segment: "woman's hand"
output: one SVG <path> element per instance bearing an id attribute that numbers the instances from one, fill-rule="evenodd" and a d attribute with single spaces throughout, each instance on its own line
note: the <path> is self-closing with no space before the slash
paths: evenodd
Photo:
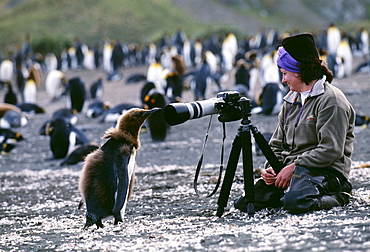
<path id="1" fill-rule="evenodd" d="M 266 184 L 266 185 L 270 185 L 275 184 L 276 187 L 281 188 L 285 190 L 289 187 L 291 178 L 294 171 L 295 165 L 296 164 L 292 163 L 281 170 L 277 176 L 272 167 L 269 167 L 263 171 L 262 172 L 262 178 Z"/>
<path id="2" fill-rule="evenodd" d="M 275 184 L 276 187 L 284 189 L 284 190 L 288 188 L 290 184 L 291 179 L 294 171 L 295 165 L 293 162 L 292 164 L 285 166 L 279 173 L 276 177 Z"/>
<path id="3" fill-rule="evenodd" d="M 276 179 L 276 175 L 272 167 L 268 167 L 267 169 L 263 170 L 261 176 L 264 181 L 267 184 L 265 185 L 270 185 L 274 184 Z"/>

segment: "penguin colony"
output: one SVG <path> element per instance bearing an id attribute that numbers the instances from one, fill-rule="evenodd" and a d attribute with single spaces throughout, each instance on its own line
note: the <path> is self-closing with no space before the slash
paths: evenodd
<path id="1" fill-rule="evenodd" d="M 94 181 L 92 174 L 96 172 L 98 168 L 92 165 L 93 161 L 102 159 L 107 151 L 117 159 L 119 150 L 109 150 L 115 146 L 130 146 L 121 149 L 123 154 L 119 162 L 123 163 L 123 156 L 126 163 L 133 163 L 134 157 L 129 157 L 138 150 L 138 133 L 140 127 L 147 127 L 153 141 L 166 141 L 170 126 L 165 122 L 162 109 L 148 118 L 143 115 L 146 110 L 165 107 L 169 102 L 182 102 L 184 92 L 191 92 L 193 100 L 208 99 L 215 96 L 218 91 L 226 91 L 223 85 L 224 81 L 233 78 L 235 81 L 232 89 L 249 98 L 253 107 L 252 113 L 276 114 L 287 89 L 280 81 L 280 73 L 275 64 L 276 50 L 282 38 L 291 34 L 281 34 L 275 29 L 265 32 L 262 28 L 257 34 L 238 40 L 233 33 L 215 34 L 204 40 L 190 40 L 183 30 L 177 30 L 171 38 L 166 32 L 156 44 L 152 42 L 140 48 L 136 43 L 129 44 L 105 38 L 102 46 L 96 45 L 91 47 L 76 38 L 72 47 L 62 51 L 58 57 L 51 52 L 44 56 L 31 50 L 28 36 L 23 49 L 4 57 L 0 63 L 0 106 L 0 150 L 3 155 L 10 154 L 13 149 L 28 137 L 21 136 L 22 128 L 27 126 L 30 118 L 36 114 L 49 112 L 53 115 L 40 126 L 38 134 L 48 136 L 50 148 L 50 159 L 61 159 L 61 165 L 73 165 L 84 161 L 87 156 L 80 184 L 80 189 L 87 206 L 86 228 L 94 224 L 101 228 L 101 219 L 113 214 L 116 223 L 120 221 L 127 199 L 121 195 L 128 195 L 126 184 L 131 183 L 131 175 L 127 177 L 122 171 L 116 176 L 124 176 L 125 186 L 116 183 L 116 189 L 122 197 L 116 198 L 111 194 L 107 199 L 109 203 L 100 203 L 101 197 L 90 193 L 90 181 Z M 369 54 L 369 37 L 366 29 L 360 28 L 354 36 L 341 31 L 332 23 L 327 29 L 315 34 L 321 58 L 333 72 L 336 78 L 347 78 L 354 72 L 370 72 L 367 58 Z M 133 104 L 123 100 L 118 104 L 111 104 L 109 100 L 104 100 L 104 91 L 109 88 L 109 83 L 122 80 L 128 85 L 141 85 L 141 93 L 135 94 L 142 104 Z M 78 126 L 78 119 L 81 115 L 101 123 L 117 123 L 117 128 L 109 130 L 104 137 L 108 142 L 100 147 L 91 141 Z M 132 142 L 120 142 L 120 122 L 128 120 L 134 111 L 142 116 L 137 122 Z M 104 71 L 105 75 L 96 74 L 94 82 L 88 83 L 78 74 L 82 68 L 94 74 L 97 69 Z M 123 80 L 125 67 L 146 66 L 146 74 L 134 74 Z M 55 111 L 49 111 L 38 103 L 54 104 L 62 101 L 66 105 Z M 357 115 L 356 125 L 366 128 L 370 121 L 368 115 Z M 38 93 L 43 88 L 48 96 L 48 101 L 40 101 Z M 365 63 L 353 67 L 353 57 L 363 58 Z M 115 179 L 111 178 L 97 183 L 110 183 Z M 67 72 L 76 74 L 71 78 L 67 78 Z"/>

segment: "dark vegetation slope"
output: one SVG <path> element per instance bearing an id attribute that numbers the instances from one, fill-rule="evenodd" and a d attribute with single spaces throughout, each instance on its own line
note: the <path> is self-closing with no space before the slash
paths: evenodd
<path id="1" fill-rule="evenodd" d="M 72 43 L 74 37 L 78 36 L 89 45 L 102 41 L 105 36 L 114 39 L 119 39 L 125 42 L 131 42 L 146 43 L 159 38 L 164 32 L 173 33 L 179 28 L 183 29 L 191 39 L 206 37 L 210 34 L 226 30 L 231 30 L 239 36 L 253 35 L 262 27 L 275 27 L 282 31 L 300 30 L 309 31 L 326 28 L 330 22 L 336 22 L 342 30 L 350 30 L 355 27 L 364 26 L 370 28 L 368 16 L 370 0 L 349 0 L 345 1 L 327 0 L 310 1 L 306 0 L 287 0 L 283 1 L 273 0 L 152 0 L 106 0 L 102 1 L 82 0 L 77 1 L 63 0 L 0 0 L 0 52 L 3 56 L 10 50 L 15 51 L 18 44 L 22 43 L 26 33 L 31 35 L 32 43 L 47 44 L 57 50 Z"/>

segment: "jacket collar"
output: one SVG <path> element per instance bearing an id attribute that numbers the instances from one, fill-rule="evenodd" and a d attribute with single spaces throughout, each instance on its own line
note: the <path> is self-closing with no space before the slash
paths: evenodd
<path id="1" fill-rule="evenodd" d="M 325 90 L 324 88 L 324 84 L 326 80 L 326 76 L 324 74 L 323 77 L 316 82 L 310 91 L 310 93 L 308 97 L 312 97 L 317 96 L 323 94 Z M 293 103 L 296 99 L 298 95 L 299 97 L 299 92 L 293 91 L 289 91 L 285 97 L 284 96 L 284 101 L 288 102 L 289 103 Z"/>

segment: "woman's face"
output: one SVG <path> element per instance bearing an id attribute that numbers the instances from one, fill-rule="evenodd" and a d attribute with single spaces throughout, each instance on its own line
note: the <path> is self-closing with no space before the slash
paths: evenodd
<path id="1" fill-rule="evenodd" d="M 291 72 L 282 68 L 280 68 L 280 70 L 282 74 L 282 83 L 283 83 L 287 84 L 291 91 L 302 92 L 307 91 L 307 85 L 303 82 L 301 81 L 300 76 L 298 73 Z"/>

